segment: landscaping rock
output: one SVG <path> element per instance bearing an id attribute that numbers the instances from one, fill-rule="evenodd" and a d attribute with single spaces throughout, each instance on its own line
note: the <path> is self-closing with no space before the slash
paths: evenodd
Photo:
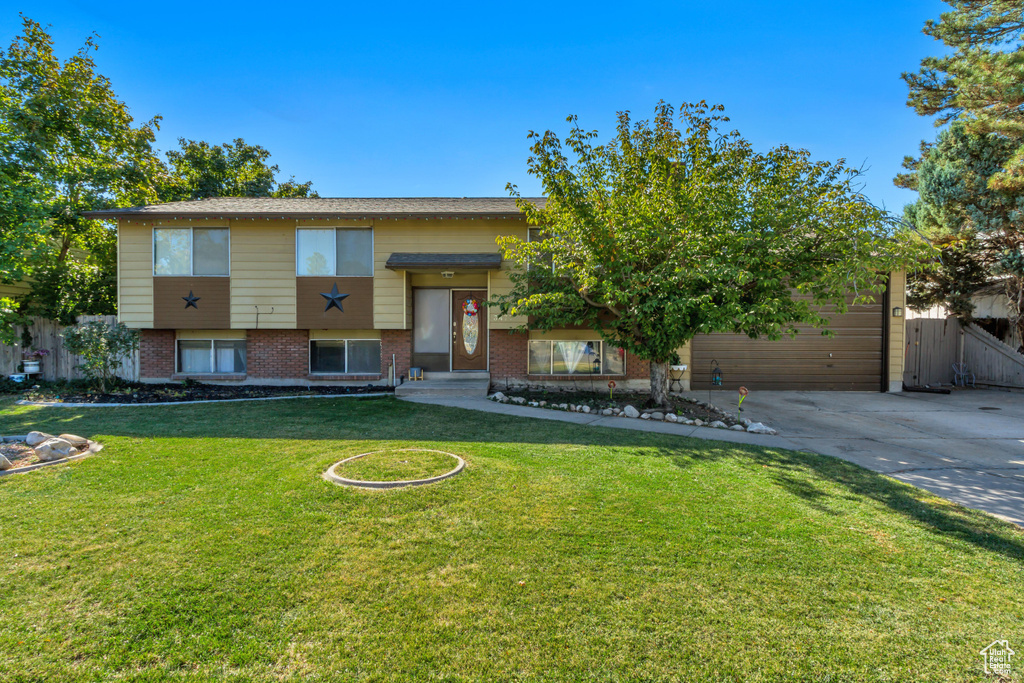
<path id="1" fill-rule="evenodd" d="M 57 437 L 69 442 L 77 449 L 82 449 L 87 448 L 89 444 L 89 440 L 79 436 L 71 434 L 62 434 Z"/>
<path id="2" fill-rule="evenodd" d="M 626 405 L 623 409 L 623 414 L 627 417 L 631 418 L 635 418 L 640 417 L 639 411 L 634 407 L 630 405 Z"/>
<path id="3" fill-rule="evenodd" d="M 581 412 L 586 413 L 590 413 L 592 408 L 588 405 L 583 405 L 581 408 Z"/>
<path id="4" fill-rule="evenodd" d="M 504 402 L 507 397 L 501 392 L 496 392 L 488 398 L 492 400 L 500 402 Z"/>
<path id="5" fill-rule="evenodd" d="M 540 403 L 536 401 L 530 401 L 528 404 L 529 406 L 534 407 L 539 407 L 540 405 Z"/>
<path id="6" fill-rule="evenodd" d="M 703 426 L 705 423 L 700 419 L 695 419 L 692 423 L 696 426 Z"/>
<path id="7" fill-rule="evenodd" d="M 4 456 L 0 455 L 0 471 L 6 470 L 12 468 L 12 463 Z"/>
<path id="8" fill-rule="evenodd" d="M 611 416 L 615 413 L 614 412 L 611 408 L 606 408 L 601 411 L 602 416 Z"/>
<path id="9" fill-rule="evenodd" d="M 557 406 L 562 410 L 568 410 L 569 406 L 567 403 L 562 403 Z"/>
<path id="10" fill-rule="evenodd" d="M 717 420 L 712 422 L 711 421 L 710 427 L 715 428 L 726 428 L 727 426 L 724 421 Z"/>
<path id="11" fill-rule="evenodd" d="M 646 420 L 650 420 L 651 418 L 650 414 L 648 413 L 644 413 L 640 415 L 640 419 Z"/>
<path id="12" fill-rule="evenodd" d="M 740 421 L 741 424 L 746 427 L 752 424 L 752 420 L 751 420 L 747 418 L 741 418 Z"/>
<path id="13" fill-rule="evenodd" d="M 763 434 L 776 435 L 778 431 L 759 422 L 755 422 L 746 427 L 746 431 L 750 433 Z"/>
<path id="14" fill-rule="evenodd" d="M 26 444 L 31 447 L 34 447 L 44 442 L 48 439 L 54 438 L 52 435 L 37 431 L 31 431 L 26 438 Z"/>
<path id="15" fill-rule="evenodd" d="M 732 425 L 729 429 L 735 431 L 742 431 L 740 432 L 746 431 L 745 425 L 737 424 L 736 425 Z"/>
<path id="16" fill-rule="evenodd" d="M 49 462 L 68 457 L 74 453 L 74 446 L 69 442 L 60 438 L 51 437 L 34 447 L 34 451 L 41 462 Z"/>
<path id="17" fill-rule="evenodd" d="M 674 423 L 678 421 L 678 416 L 673 413 L 668 413 L 665 417 L 666 421 Z"/>
<path id="18" fill-rule="evenodd" d="M 539 407 L 544 407 L 547 405 L 547 401 L 543 400 L 539 401 Z"/>
<path id="19" fill-rule="evenodd" d="M 650 419 L 654 420 L 658 420 L 661 421 L 665 419 L 665 417 L 664 413 L 660 412 L 654 412 L 650 414 Z"/>
<path id="20" fill-rule="evenodd" d="M 682 417 L 680 418 L 679 419 L 679 423 L 687 425 L 692 426 L 695 424 L 694 420 L 689 419 L 689 418 Z"/>
<path id="21" fill-rule="evenodd" d="M 525 405 L 527 402 L 525 398 L 521 397 L 513 397 L 512 399 L 511 397 L 511 402 L 516 404 L 519 405 Z"/>

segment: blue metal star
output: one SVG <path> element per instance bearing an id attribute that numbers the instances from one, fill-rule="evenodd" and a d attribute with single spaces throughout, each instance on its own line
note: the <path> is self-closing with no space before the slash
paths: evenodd
<path id="1" fill-rule="evenodd" d="M 187 297 L 181 297 L 186 302 L 185 307 L 186 309 L 190 307 L 198 309 L 196 302 L 202 298 L 198 297 L 195 297 L 191 289 Z"/>
<path id="2" fill-rule="evenodd" d="M 340 312 L 344 313 L 344 312 L 341 302 L 350 295 L 348 294 L 339 294 L 338 288 L 335 282 L 330 293 L 320 293 L 321 296 L 324 297 L 327 302 L 325 309 L 325 313 L 332 308 L 337 308 Z"/>

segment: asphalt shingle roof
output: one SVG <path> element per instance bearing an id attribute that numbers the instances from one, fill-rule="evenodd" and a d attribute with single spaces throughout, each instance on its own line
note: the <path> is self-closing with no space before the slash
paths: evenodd
<path id="1" fill-rule="evenodd" d="M 92 218 L 273 218 L 342 218 L 405 217 L 506 217 L 520 215 L 514 199 L 507 197 L 341 198 L 261 198 L 225 197 L 86 212 L 86 216 Z M 542 206 L 545 198 L 525 198 L 529 201 Z"/>

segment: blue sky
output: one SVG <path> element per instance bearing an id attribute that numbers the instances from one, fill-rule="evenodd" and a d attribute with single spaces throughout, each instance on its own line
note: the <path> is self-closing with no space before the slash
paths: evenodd
<path id="1" fill-rule="evenodd" d="M 760 150 L 782 143 L 809 149 L 815 159 L 847 159 L 851 165 L 869 167 L 862 180 L 866 196 L 896 212 L 916 196 L 891 184 L 904 155 L 916 153 L 919 141 L 936 135 L 932 123 L 908 110 L 901 72 L 916 70 L 922 56 L 939 53 L 941 45 L 921 33 L 923 23 L 949 7 L 937 1 L 646 3 L 633 10 L 625 3 L 331 3 L 226 3 L 0 2 L 0 41 L 5 47 L 20 29 L 19 11 L 51 27 L 59 54 L 69 55 L 94 31 L 100 35 L 97 64 L 138 120 L 164 116 L 157 146 L 166 151 L 182 136 L 217 143 L 240 137 L 268 148 L 284 174 L 311 181 L 322 196 L 504 196 L 506 182 L 516 183 L 524 194 L 540 194 L 540 184 L 526 173 L 527 130 L 553 129 L 564 136 L 566 115 L 578 114 L 582 126 L 610 137 L 619 109 L 647 119 L 659 98 L 674 103 L 702 100 L 724 104 L 734 126 Z"/>

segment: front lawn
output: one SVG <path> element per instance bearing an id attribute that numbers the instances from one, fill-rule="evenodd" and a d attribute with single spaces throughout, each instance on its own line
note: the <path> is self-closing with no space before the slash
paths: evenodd
<path id="1" fill-rule="evenodd" d="M 265 403 L 73 409 L 19 407 L 0 397 L 0 433 L 72 432 L 104 442 L 102 453 L 76 463 L 0 478 L 0 681 L 174 680 L 345 681 L 474 680 L 985 681 L 978 651 L 997 638 L 1024 647 L 1024 531 L 841 461 L 804 454 L 404 403 L 391 399 L 301 399 Z M 382 449 L 419 447 L 453 452 L 467 459 L 467 471 L 438 485 L 381 492 L 341 487 L 319 478 L 327 467 L 346 456 Z"/>

